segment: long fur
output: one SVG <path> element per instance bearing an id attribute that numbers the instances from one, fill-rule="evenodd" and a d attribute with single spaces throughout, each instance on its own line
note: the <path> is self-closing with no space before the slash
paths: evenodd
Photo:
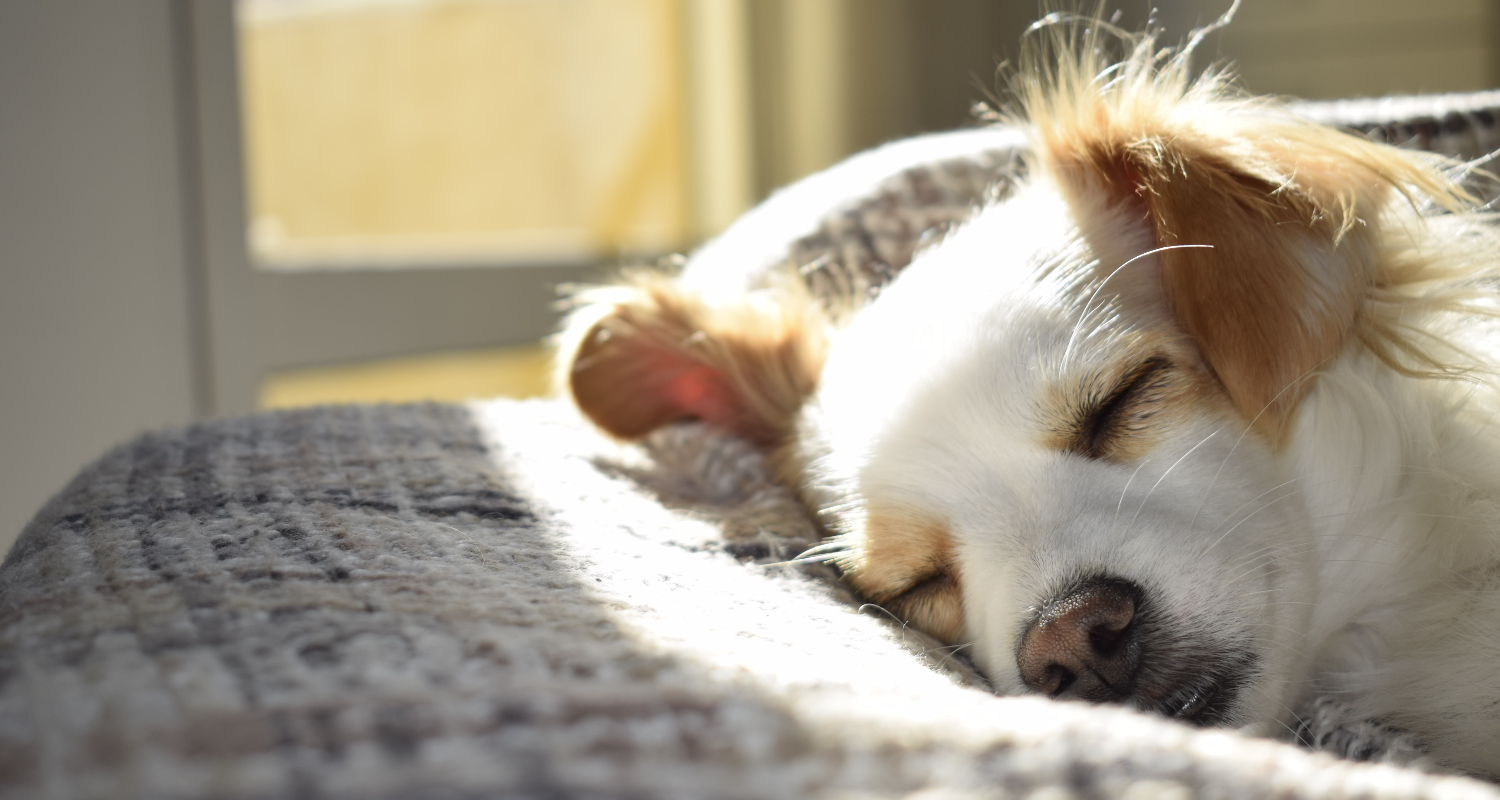
<path id="1" fill-rule="evenodd" d="M 1034 32 L 999 120 L 1028 132 L 1032 162 L 1021 186 L 923 253 L 868 307 L 852 315 L 831 313 L 787 275 L 731 303 L 710 303 L 662 275 L 587 296 L 571 328 L 564 377 L 580 407 L 609 432 L 628 438 L 680 418 L 701 418 L 762 444 L 832 536 L 814 557 L 835 560 L 864 595 L 950 644 L 968 644 L 999 692 L 1065 691 L 1066 681 L 1041 682 L 1017 665 L 1075 645 L 1034 645 L 1049 621 L 1086 613 L 1066 604 L 1110 597 L 1112 619 L 1131 619 L 1131 685 L 1111 686 L 1121 702 L 1196 722 L 1291 738 L 1302 725 L 1298 709 L 1338 707 L 1352 728 L 1393 730 L 1440 766 L 1500 778 L 1500 388 L 1495 377 L 1500 237 L 1460 182 L 1462 167 L 1296 119 L 1273 101 L 1239 94 L 1224 71 L 1191 74 L 1190 50 L 1114 30 L 1099 18 L 1051 19 Z"/>

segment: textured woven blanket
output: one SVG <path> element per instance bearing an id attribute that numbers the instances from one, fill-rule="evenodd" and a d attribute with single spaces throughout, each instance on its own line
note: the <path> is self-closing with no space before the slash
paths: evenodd
<path id="1" fill-rule="evenodd" d="M 978 204 L 1009 192 L 1024 165 L 1022 140 L 1015 132 L 1001 128 L 982 128 L 916 137 L 871 150 L 781 190 L 695 254 L 688 264 L 686 277 L 709 290 L 734 290 L 775 269 L 790 268 L 804 271 L 815 291 L 842 292 L 850 285 L 877 288 L 905 267 L 920 247 L 967 218 Z M 1500 194 L 1492 158 L 1500 146 L 1500 90 L 1474 93 L 1298 103 L 1291 107 L 1301 116 L 1359 133 L 1373 140 L 1441 154 L 1471 165 L 1469 186 L 1476 195 L 1494 201 Z"/>
<path id="2" fill-rule="evenodd" d="M 691 424 L 664 431 L 642 447 L 621 448 L 596 437 L 561 404 L 499 402 L 474 406 L 335 407 L 215 422 L 138 440 L 97 462 L 42 512 L 0 571 L 0 797 L 324 798 L 513 797 L 558 798 L 1046 797 L 1500 797 L 1489 785 L 1386 765 L 1359 764 L 1222 731 L 1202 731 L 1121 710 L 990 695 L 956 655 L 858 605 L 829 575 L 777 563 L 806 544 L 812 528 L 788 494 L 767 481 L 755 452 Z"/>
<path id="3" fill-rule="evenodd" d="M 602 440 L 560 403 L 336 407 L 217 421 L 135 440 L 86 469 L 36 517 L 0 568 L 0 798 L 515 798 L 1500 797 L 1495 786 L 1388 763 L 1354 763 L 1289 745 L 1189 727 L 1116 709 L 993 696 L 963 658 L 859 603 L 825 569 L 784 564 L 817 537 L 808 519 L 746 445 L 690 424 L 663 430 L 639 447 Z M 1002 129 L 925 136 L 859 156 L 776 195 L 690 259 L 687 276 L 732 291 L 777 266 L 793 266 L 827 291 L 879 285 L 990 194 L 1006 192 L 1018 163 L 1019 139 Z M 1491 94 L 1301 106 L 1302 112 L 1402 143 L 1474 159 L 1496 146 L 1497 97 Z M 1321 749 L 1381 762 L 1409 762 L 1415 755 L 1397 736 L 1340 725 L 1336 709 L 1311 708 L 1297 737 Z"/>

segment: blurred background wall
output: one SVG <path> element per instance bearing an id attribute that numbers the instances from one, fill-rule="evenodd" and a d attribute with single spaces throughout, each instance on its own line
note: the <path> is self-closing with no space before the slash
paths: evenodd
<path id="1" fill-rule="evenodd" d="M 555 326 L 554 286 L 616 265 L 691 249 L 776 187 L 888 139 L 970 124 L 970 106 L 997 88 L 996 64 L 1013 54 L 1038 9 L 1028 0 L 240 0 L 5 0 L 0 15 L 0 548 L 75 471 L 106 448 L 139 432 L 209 416 L 315 402 L 538 394 L 545 391 L 546 352 L 537 342 Z M 1234 59 L 1249 89 L 1311 98 L 1475 90 L 1500 85 L 1500 0 L 1247 0 L 1234 26 L 1204 45 L 1208 59 Z M 1173 40 L 1223 12 L 1228 1 L 1161 0 L 1154 17 Z M 1126 27 L 1144 25 L 1149 5 L 1115 2 Z"/>
<path id="2" fill-rule="evenodd" d="M 76 470 L 108 446 L 140 430 L 181 423 L 209 411 L 198 388 L 192 242 L 185 212 L 182 136 L 171 9 L 165 1 L 81 2 L 0 2 L 0 548 L 7 548 L 22 525 Z"/>

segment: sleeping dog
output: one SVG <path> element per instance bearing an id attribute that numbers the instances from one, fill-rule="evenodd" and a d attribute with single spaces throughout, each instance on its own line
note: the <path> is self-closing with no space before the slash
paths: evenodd
<path id="1" fill-rule="evenodd" d="M 1311 709 L 1336 709 L 1342 725 L 1398 731 L 1436 764 L 1477 774 L 1500 776 L 1500 387 L 1495 376 L 1497 232 L 1459 182 L 1460 166 L 1298 119 L 1272 101 L 1241 95 L 1220 72 L 1192 75 L 1187 48 L 1161 48 L 1153 35 L 1123 36 L 1123 55 L 1106 61 L 1107 26 L 1096 20 L 1043 27 L 1011 81 L 1013 106 L 1000 115 L 1026 138 L 1026 165 L 1018 187 L 921 252 L 880 294 L 813 295 L 801 274 L 778 271 L 746 291 L 712 293 L 665 273 L 643 273 L 583 294 L 564 339 L 564 382 L 579 408 L 604 431 L 629 440 L 678 420 L 697 419 L 757 443 L 830 532 L 817 557 L 834 560 L 863 596 L 943 642 L 967 646 L 999 692 L 1124 703 L 1189 722 L 1290 737 Z"/>

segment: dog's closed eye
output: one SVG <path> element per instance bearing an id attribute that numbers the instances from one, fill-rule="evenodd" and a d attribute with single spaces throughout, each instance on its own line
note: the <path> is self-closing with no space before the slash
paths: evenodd
<path id="1" fill-rule="evenodd" d="M 943 567 L 915 581 L 911 586 L 900 593 L 883 601 L 882 605 L 899 620 L 910 623 L 943 641 L 951 643 L 961 639 L 964 625 L 960 583 L 950 567 Z"/>
<path id="2" fill-rule="evenodd" d="M 1069 393 L 1060 425 L 1054 431 L 1054 440 L 1063 450 L 1092 459 L 1131 460 L 1148 447 L 1153 424 L 1169 409 L 1171 397 L 1178 391 L 1173 365 L 1166 356 L 1154 355 L 1142 361 L 1111 382 L 1101 376 L 1087 381 Z"/>
<path id="3" fill-rule="evenodd" d="M 846 576 L 867 600 L 886 610 L 892 617 L 927 633 L 948 644 L 958 644 L 966 635 L 961 580 L 955 557 L 953 536 L 947 522 L 916 509 L 897 506 L 877 507 L 868 518 L 863 534 L 859 561 L 845 564 Z"/>

